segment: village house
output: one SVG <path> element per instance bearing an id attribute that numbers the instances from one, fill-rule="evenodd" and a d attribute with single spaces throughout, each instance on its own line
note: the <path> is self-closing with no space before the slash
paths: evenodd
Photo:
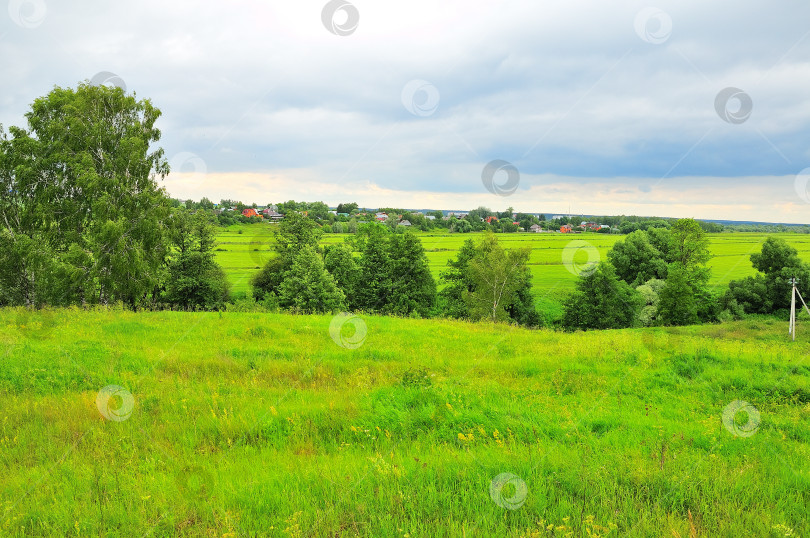
<path id="1" fill-rule="evenodd" d="M 268 219 L 272 221 L 281 221 L 285 216 L 279 213 L 274 209 L 268 208 L 262 211 L 263 216 Z"/>

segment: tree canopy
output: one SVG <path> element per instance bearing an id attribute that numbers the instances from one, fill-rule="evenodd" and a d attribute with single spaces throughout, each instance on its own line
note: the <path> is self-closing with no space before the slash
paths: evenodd
<path id="1" fill-rule="evenodd" d="M 169 199 L 157 183 L 170 171 L 162 149 L 152 147 L 161 137 L 155 124 L 161 113 L 149 100 L 139 100 L 118 88 L 81 83 L 76 89 L 57 87 L 46 96 L 36 99 L 26 114 L 27 128 L 13 127 L 0 134 L 0 255 L 1 259 L 0 279 L 6 290 L 0 297 L 5 304 L 42 305 L 110 303 L 120 301 L 135 308 L 155 300 L 166 274 L 165 260 L 170 248 L 168 236 Z"/>

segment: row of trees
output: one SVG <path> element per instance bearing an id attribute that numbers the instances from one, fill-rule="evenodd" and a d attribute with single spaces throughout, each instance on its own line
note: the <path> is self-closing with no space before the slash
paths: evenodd
<path id="1" fill-rule="evenodd" d="M 690 219 L 680 219 L 670 229 L 658 228 L 633 232 L 622 241 L 617 242 L 608 253 L 608 259 L 580 276 L 574 292 L 565 301 L 563 323 L 566 329 L 600 329 L 658 325 L 682 325 L 738 318 L 746 314 L 782 314 L 790 305 L 791 278 L 797 278 L 800 293 L 804 296 L 810 295 L 810 266 L 799 259 L 797 251 L 780 238 L 770 237 L 763 244 L 761 252 L 749 256 L 757 275 L 730 282 L 725 290 L 714 290 L 709 287 L 710 272 L 706 265 L 710 258 L 705 232 L 700 223 Z"/>
<path id="2" fill-rule="evenodd" d="M 301 313 L 329 312 L 339 309 L 405 316 L 445 316 L 476 320 L 511 321 L 531 326 L 540 324 L 531 293 L 531 276 L 527 265 L 530 249 L 504 250 L 494 235 L 488 235 L 477 242 L 467 241 L 441 277 L 446 286 L 439 294 L 419 237 L 410 232 L 394 233 L 382 223 L 361 224 L 357 234 L 342 244 L 321 247 L 319 242 L 322 231 L 313 221 L 293 211 L 275 229 L 272 249 L 275 254 L 252 280 L 254 298 L 266 304 Z"/>
<path id="3" fill-rule="evenodd" d="M 321 248 L 319 242 L 322 231 L 313 221 L 296 212 L 291 212 L 279 225 L 272 245 L 275 255 L 252 279 L 253 293 L 255 299 L 300 313 L 327 312 L 340 309 L 358 310 L 388 314 L 429 316 L 435 314 L 436 300 L 436 285 L 431 274 L 421 241 L 412 234 L 392 234 L 384 226 L 374 223 L 364 224 L 352 242 Z"/>

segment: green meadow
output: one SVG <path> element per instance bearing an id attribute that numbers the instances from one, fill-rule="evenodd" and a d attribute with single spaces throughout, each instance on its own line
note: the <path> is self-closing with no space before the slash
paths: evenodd
<path id="1" fill-rule="evenodd" d="M 331 316 L 231 313 L 132 312 L 117 310 L 46 310 L 31 314 L 24 310 L 0 309 L 0 508 L 1 536 L 379 536 L 390 537 L 483 536 L 533 537 L 586 536 L 809 536 L 810 488 L 810 322 L 800 320 L 798 341 L 788 342 L 785 323 L 768 318 L 692 327 L 566 333 L 451 321 L 366 317 L 339 325 Z"/>
<path id="2" fill-rule="evenodd" d="M 605 258 L 610 247 L 624 236 L 589 233 L 570 235 L 555 233 L 516 233 L 497 235 L 506 248 L 530 246 L 532 250 L 529 265 L 533 273 L 533 289 L 539 304 L 553 305 L 572 289 L 577 277 L 563 262 L 563 253 L 568 246 L 576 265 Z M 262 223 L 251 225 L 237 225 L 220 229 L 217 260 L 225 269 L 230 278 L 235 293 L 250 293 L 249 279 L 270 256 L 273 225 Z M 758 251 L 769 234 L 749 233 L 709 234 L 711 252 L 714 256 L 708 265 L 712 271 L 711 285 L 724 286 L 731 280 L 755 274 L 748 256 Z M 422 240 L 435 278 L 445 269 L 448 260 L 455 257 L 457 251 L 466 239 L 478 237 L 481 233 L 453 234 L 442 232 L 416 232 Z M 779 235 L 795 248 L 803 260 L 810 261 L 810 235 L 783 233 Z M 322 243 L 327 244 L 345 241 L 349 234 L 325 234 Z M 576 249 L 586 242 L 591 247 Z"/>

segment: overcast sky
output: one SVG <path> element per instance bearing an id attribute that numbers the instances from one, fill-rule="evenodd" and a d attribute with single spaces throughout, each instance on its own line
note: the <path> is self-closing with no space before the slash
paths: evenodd
<path id="1" fill-rule="evenodd" d="M 0 124 L 21 126 L 30 103 L 56 86 L 74 86 L 83 79 L 121 85 L 162 109 L 162 144 L 174 170 L 163 184 L 172 196 L 184 198 L 233 198 L 262 204 L 290 199 L 336 203 L 355 200 L 362 206 L 467 209 L 481 205 L 535 212 L 649 215 L 810 223 L 810 1 L 669 1 L 652 4 L 633 1 L 456 1 L 284 0 L 207 2 L 5 0 L 9 9 L 0 15 Z"/>

